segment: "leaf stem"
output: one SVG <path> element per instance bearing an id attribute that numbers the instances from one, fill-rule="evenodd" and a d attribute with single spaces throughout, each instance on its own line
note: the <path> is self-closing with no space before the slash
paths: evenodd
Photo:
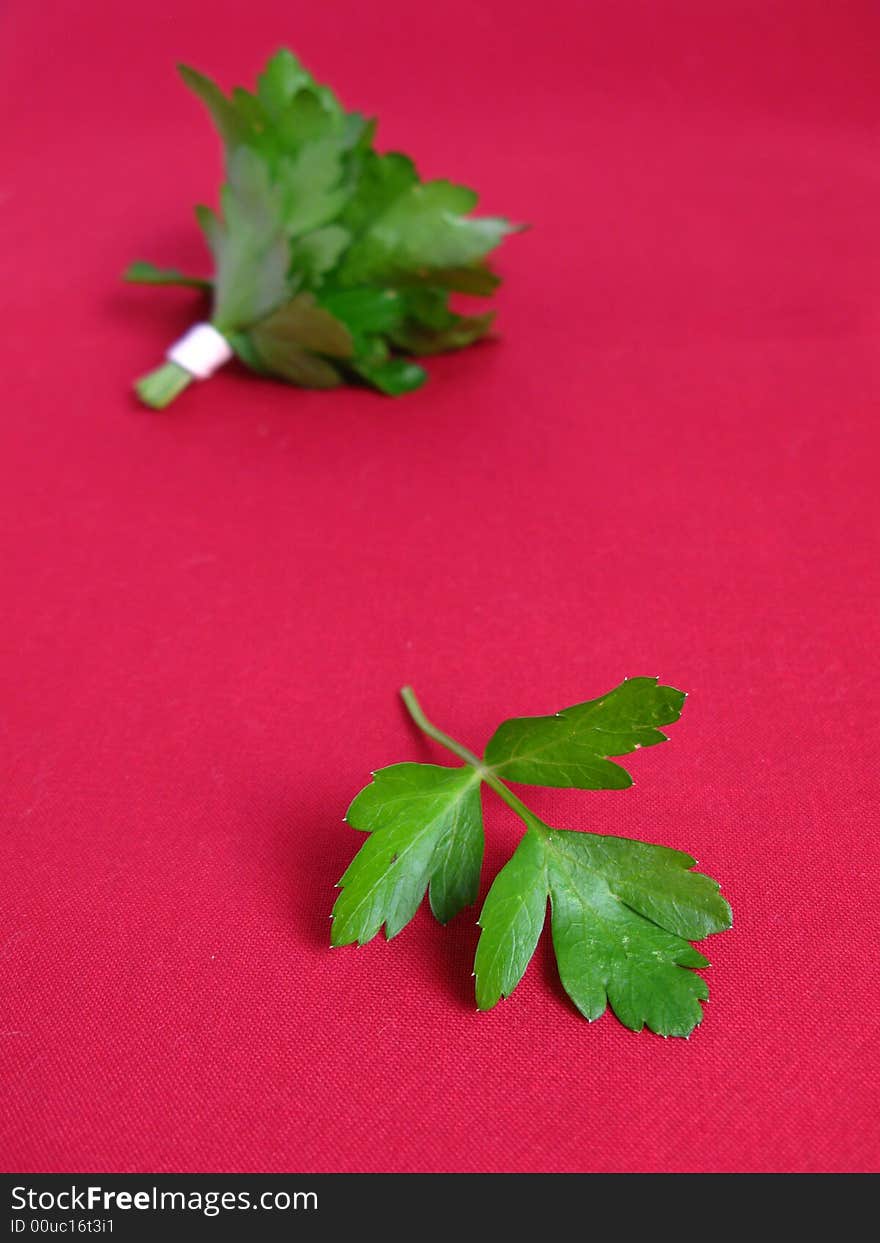
<path id="1" fill-rule="evenodd" d="M 194 379 L 193 375 L 174 362 L 167 361 L 135 382 L 135 390 L 142 401 L 153 409 L 164 409 L 182 393 Z"/>
<path id="2" fill-rule="evenodd" d="M 481 760 L 472 752 L 446 734 L 428 720 L 424 713 L 412 687 L 403 687 L 400 693 L 406 707 L 414 722 L 425 734 L 451 751 L 477 770 L 482 776 L 484 771 Z"/>
<path id="3" fill-rule="evenodd" d="M 406 707 L 415 724 L 428 736 L 454 753 L 475 769 L 478 774 L 523 821 L 529 829 L 533 829 L 542 835 L 552 832 L 500 779 L 491 768 L 487 768 L 475 754 L 434 725 L 426 716 L 411 686 L 403 687 L 400 693 Z"/>

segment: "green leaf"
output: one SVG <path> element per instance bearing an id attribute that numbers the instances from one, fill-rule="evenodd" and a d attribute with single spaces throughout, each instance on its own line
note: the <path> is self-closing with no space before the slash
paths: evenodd
<path id="1" fill-rule="evenodd" d="M 353 352 L 352 339 L 345 326 L 325 309 L 317 305 L 312 294 L 301 293 L 257 324 L 249 333 L 249 340 L 264 368 L 269 372 L 303 387 L 322 388 L 333 387 L 341 382 L 341 374 L 327 359 L 349 359 Z"/>
<path id="2" fill-rule="evenodd" d="M 178 69 L 183 81 L 206 106 L 225 146 L 230 150 L 247 143 L 252 133 L 252 127 L 249 121 L 211 79 L 185 64 L 180 64 Z"/>
<path id="3" fill-rule="evenodd" d="M 388 333 L 390 341 L 398 348 L 419 356 L 434 354 L 464 347 L 487 335 L 494 319 L 494 311 L 479 315 L 460 315 L 449 309 L 449 293 L 446 289 L 422 286 L 406 288 L 401 292 L 399 321 Z"/>
<path id="4" fill-rule="evenodd" d="M 687 1036 L 702 1019 L 701 1001 L 709 997 L 705 981 L 686 968 L 708 967 L 708 961 L 683 938 L 699 938 L 730 927 L 730 910 L 711 878 L 689 871 L 695 861 L 681 852 L 630 840 L 559 830 L 539 834 L 531 828 L 491 887 L 479 920 L 482 930 L 475 961 L 477 1008 L 488 1009 L 513 991 L 531 959 L 543 927 L 547 898 L 551 900 L 553 944 L 563 986 L 581 1013 L 591 1021 L 602 1015 L 608 1003 L 623 1024 L 637 1031 L 644 1026 L 661 1035 Z"/>
<path id="5" fill-rule="evenodd" d="M 340 279 L 349 283 L 380 279 L 402 270 L 425 268 L 449 269 L 464 266 L 482 258 L 516 228 L 501 218 L 471 218 L 466 215 L 476 205 L 477 197 L 473 191 L 447 181 L 439 180 L 422 184 L 414 184 L 399 195 L 372 221 L 350 249 L 340 270 Z"/>
<path id="6" fill-rule="evenodd" d="M 199 210 L 199 219 L 216 262 L 215 292 L 213 321 L 220 330 L 238 330 L 253 325 L 285 301 L 289 291 L 287 275 L 291 250 L 282 223 L 282 208 L 277 190 L 271 184 L 265 163 L 248 147 L 240 147 L 233 155 L 228 164 L 229 179 L 221 194 L 222 218 L 204 208 Z"/>
<path id="7" fill-rule="evenodd" d="M 607 1002 L 623 1025 L 637 1031 L 644 1026 L 661 1035 L 687 1036 L 703 1018 L 700 1001 L 709 998 L 705 981 L 687 968 L 708 967 L 708 961 L 683 938 L 698 938 L 731 927 L 730 910 L 712 879 L 689 871 L 695 860 L 680 852 L 628 840 L 567 831 L 554 831 L 547 842 L 547 867 L 552 914 L 553 943 L 563 986 L 581 1013 L 591 1021 L 604 1013 Z"/>
<path id="8" fill-rule="evenodd" d="M 427 285 L 450 292 L 457 292 L 473 296 L 490 296 L 501 283 L 501 279 L 485 262 L 479 261 L 468 265 L 446 268 L 428 268 L 411 273 L 400 273 L 399 280 L 402 285 Z"/>
<path id="9" fill-rule="evenodd" d="M 389 396 L 398 396 L 414 391 L 422 386 L 427 381 L 427 374 L 423 368 L 405 359 L 394 358 L 377 364 L 357 362 L 353 365 L 353 370 L 372 386 Z"/>
<path id="10" fill-rule="evenodd" d="M 545 919 L 547 902 L 546 847 L 542 838 L 530 829 L 524 836 L 512 857 L 497 875 L 490 889 L 479 918 L 481 932 L 475 959 L 476 998 L 478 1009 L 486 1010 L 511 993 L 521 979 L 538 943 Z"/>
<path id="11" fill-rule="evenodd" d="M 403 300 L 397 290 L 367 286 L 359 288 L 325 291 L 321 291 L 319 303 L 349 327 L 353 335 L 364 335 L 389 332 L 400 323 L 404 310 Z"/>
<path id="12" fill-rule="evenodd" d="M 233 332 L 226 333 L 226 339 L 238 358 L 247 368 L 255 373 L 264 377 L 272 377 L 273 373 L 257 352 L 249 332 Z"/>
<path id="13" fill-rule="evenodd" d="M 348 231 L 335 224 L 326 226 L 295 240 L 291 243 L 291 271 L 301 283 L 311 288 L 319 287 L 325 274 L 332 269 L 351 238 Z"/>
<path id="14" fill-rule="evenodd" d="M 277 118 L 275 129 L 272 135 L 273 145 L 279 150 L 295 150 L 304 144 L 339 136 L 344 133 L 343 117 L 328 104 L 318 87 L 306 87 L 299 90 L 292 98 L 285 112 Z"/>
<path id="15" fill-rule="evenodd" d="M 426 326 L 411 318 L 391 333 L 391 339 L 396 346 L 418 356 L 424 356 L 464 348 L 485 337 L 491 330 L 495 315 L 492 311 L 478 315 L 463 315 L 448 311 L 442 325 Z"/>
<path id="16" fill-rule="evenodd" d="M 267 116 L 258 99 L 249 92 L 240 87 L 234 87 L 230 97 L 230 101 L 237 114 L 242 125 L 241 136 L 235 145 L 241 145 L 242 141 L 247 141 L 248 145 L 262 146 L 267 123 Z"/>
<path id="17" fill-rule="evenodd" d="M 317 82 L 296 57 L 288 49 L 282 48 L 269 60 L 265 71 L 257 79 L 257 95 L 267 117 L 273 122 L 283 126 L 297 110 L 297 105 L 307 99 L 306 108 L 311 112 L 313 108 L 312 100 L 330 123 L 335 123 L 341 128 L 347 119 L 346 115 L 334 93 L 330 88 Z"/>
<path id="18" fill-rule="evenodd" d="M 288 49 L 280 48 L 269 60 L 264 71 L 257 77 L 257 96 L 267 115 L 275 119 L 283 115 L 291 100 L 302 88 L 312 85 L 314 81 L 311 75 Z"/>
<path id="19" fill-rule="evenodd" d="M 285 227 L 291 236 L 296 236 L 323 225 L 337 217 L 350 194 L 350 187 L 342 183 L 344 170 L 342 149 L 340 144 L 331 140 L 308 142 L 293 156 L 279 160 L 276 174 L 281 200 Z M 350 235 L 347 230 L 338 229 L 347 244 Z"/>
<path id="20" fill-rule="evenodd" d="M 237 86 L 229 97 L 207 76 L 186 65 L 179 65 L 179 71 L 185 83 L 205 105 L 229 154 L 244 145 L 260 152 L 263 157 L 273 162 L 296 148 L 308 139 L 326 135 L 334 130 L 347 135 L 350 144 L 354 139 L 346 116 L 332 92 L 316 82 L 289 51 L 283 49 L 270 59 L 264 72 L 259 76 L 257 94 L 253 95 Z"/>
<path id="21" fill-rule="evenodd" d="M 615 898 L 659 926 L 687 940 L 700 940 L 731 925 L 730 905 L 720 896 L 718 882 L 693 870 L 697 861 L 685 852 L 661 846 L 608 835 L 554 830 L 553 839 L 556 855 L 563 859 L 570 848 L 573 852 L 570 863 L 602 874 Z"/>
<path id="22" fill-rule="evenodd" d="M 413 161 L 403 154 L 394 152 L 381 155 L 369 150 L 362 157 L 356 188 L 343 214 L 342 222 L 356 236 L 366 231 L 407 189 L 418 184 L 418 176 Z"/>
<path id="23" fill-rule="evenodd" d="M 260 322 L 253 330 L 253 335 L 259 347 L 271 338 L 281 343 L 290 342 L 317 353 L 340 359 L 349 358 L 353 352 L 350 335 L 344 325 L 324 308 L 317 305 L 312 294 L 301 293 Z"/>
<path id="24" fill-rule="evenodd" d="M 264 375 L 271 375 L 303 388 L 318 389 L 330 389 L 342 384 L 342 376 L 339 370 L 326 360 L 292 344 L 279 345 L 256 342 L 256 329 L 248 337 L 255 354 L 258 365 L 253 370 L 261 370 Z"/>
<path id="25" fill-rule="evenodd" d="M 209 291 L 212 287 L 212 281 L 207 279 L 188 275 L 174 268 L 160 268 L 148 262 L 136 261 L 129 265 L 123 275 L 123 279 L 128 282 L 152 285 L 172 285 L 197 288 Z"/>
<path id="26" fill-rule="evenodd" d="M 332 945 L 368 942 L 385 926 L 386 938 L 391 939 L 412 919 L 430 884 L 430 903 L 435 916 L 444 923 L 477 898 L 483 847 L 479 778 L 470 767 L 451 769 L 426 764 L 402 763 L 375 772 L 372 783 L 353 800 L 346 817 L 351 826 L 371 834 L 339 882 L 341 892 L 333 908 Z"/>
<path id="27" fill-rule="evenodd" d="M 593 1021 L 609 1006 L 627 1028 L 686 1037 L 703 1018 L 701 1003 L 709 997 L 706 982 L 693 972 L 710 964 L 691 942 L 731 927 L 731 910 L 712 878 L 694 871 L 695 859 L 681 851 L 623 838 L 551 828 L 536 817 L 484 761 L 429 722 L 410 687 L 401 693 L 412 719 L 424 733 L 465 762 L 464 769 L 405 763 L 381 771 L 350 807 L 349 822 L 374 834 L 341 879 L 343 891 L 334 908 L 333 945 L 368 940 L 384 925 L 390 938 L 412 917 L 430 881 L 432 909 L 443 921 L 476 897 L 482 856 L 479 785 L 485 781 L 523 821 L 527 829 L 512 857 L 495 877 L 482 907 L 474 974 L 478 1010 L 490 1009 L 517 987 L 538 944 L 550 902 L 553 943 L 562 984 L 581 1014 Z M 523 736 L 553 721 L 554 745 L 542 748 L 542 761 L 551 762 L 558 743 L 566 771 L 596 761 L 588 741 L 599 730 L 614 738 L 614 755 L 663 740 L 656 726 L 678 718 L 684 696 L 652 678 L 637 678 L 565 713 L 580 722 L 576 737 L 561 718 L 528 718 L 504 723 L 494 737 Z"/>
<path id="28" fill-rule="evenodd" d="M 667 740 L 657 726 L 678 721 L 686 695 L 671 687 L 658 685 L 657 678 L 640 677 L 626 680 L 603 697 L 567 708 L 554 716 L 511 719 L 503 723 L 489 741 L 484 760 L 498 775 L 510 781 L 533 785 L 587 789 L 623 789 L 633 784 L 626 770 L 607 759 Z"/>

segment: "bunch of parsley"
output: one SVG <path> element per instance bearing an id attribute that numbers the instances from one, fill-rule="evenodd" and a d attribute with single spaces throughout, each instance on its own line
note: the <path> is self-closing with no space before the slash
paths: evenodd
<path id="1" fill-rule="evenodd" d="M 374 149 L 375 122 L 344 108 L 329 87 L 317 83 L 290 52 L 283 49 L 271 58 L 252 93 L 237 87 L 227 98 L 214 82 L 189 67 L 181 67 L 182 78 L 207 107 L 224 144 L 226 181 L 221 190 L 219 213 L 201 205 L 195 212 L 216 264 L 213 279 L 205 280 L 140 262 L 125 272 L 131 282 L 195 286 L 209 291 L 212 300 L 211 323 L 243 363 L 253 371 L 305 387 L 330 388 L 345 382 L 363 382 L 391 396 L 413 391 L 426 380 L 426 372 L 410 358 L 465 347 L 489 333 L 493 313 L 463 315 L 450 309 L 450 294 L 490 295 L 500 282 L 485 258 L 515 227 L 503 218 L 470 216 L 478 200 L 474 191 L 446 180 L 422 181 L 411 158 L 396 152 L 381 154 Z M 194 377 L 176 362 L 167 362 L 135 384 L 139 396 L 154 409 L 166 407 Z"/>

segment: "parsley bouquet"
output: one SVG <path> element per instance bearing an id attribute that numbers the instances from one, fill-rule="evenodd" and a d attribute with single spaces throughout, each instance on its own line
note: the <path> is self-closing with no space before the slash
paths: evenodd
<path id="1" fill-rule="evenodd" d="M 228 98 L 213 81 L 185 65 L 179 69 L 185 83 L 205 104 L 224 144 L 226 181 L 220 192 L 220 211 L 199 205 L 195 213 L 214 259 L 214 276 L 208 280 L 138 261 L 124 273 L 128 281 L 157 285 L 183 285 L 205 290 L 211 297 L 210 324 L 199 325 L 171 349 L 165 362 L 134 385 L 140 398 L 151 407 L 164 409 L 196 378 L 205 378 L 235 354 L 253 372 L 311 388 L 330 388 L 345 382 L 363 382 L 389 395 L 408 393 L 424 383 L 427 373 L 410 358 L 465 347 L 488 334 L 494 313 L 462 315 L 450 308 L 451 293 L 489 296 L 500 282 L 485 258 L 516 227 L 503 218 L 471 216 L 478 199 L 474 191 L 446 180 L 422 181 L 411 158 L 396 152 L 381 154 L 374 149 L 376 122 L 344 109 L 330 88 L 316 82 L 289 50 L 281 50 L 270 59 L 253 93 L 236 87 Z"/>

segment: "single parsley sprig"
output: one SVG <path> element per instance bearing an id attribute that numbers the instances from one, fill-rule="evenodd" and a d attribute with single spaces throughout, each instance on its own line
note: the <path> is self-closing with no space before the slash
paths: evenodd
<path id="1" fill-rule="evenodd" d="M 318 83 L 289 51 L 281 50 L 269 60 L 253 94 L 238 87 L 227 97 L 213 81 L 185 65 L 179 68 L 185 84 L 204 102 L 224 144 L 226 176 L 218 213 L 202 205 L 195 212 L 216 264 L 213 278 L 205 279 L 139 262 L 128 267 L 126 279 L 143 284 L 193 286 L 211 294 L 211 323 L 242 362 L 253 371 L 305 387 L 331 388 L 345 381 L 365 383 L 391 396 L 409 392 L 423 384 L 427 373 L 409 358 L 464 347 L 489 334 L 493 312 L 465 316 L 450 309 L 451 293 L 489 296 L 500 282 L 485 258 L 516 227 L 503 218 L 471 216 L 478 197 L 472 190 L 445 180 L 422 181 L 410 157 L 394 152 L 381 154 L 374 149 L 375 121 L 345 110 L 329 87 Z M 168 405 L 195 377 L 178 362 L 169 360 L 135 384 L 141 398 L 156 409 Z"/>
<path id="2" fill-rule="evenodd" d="M 384 925 L 389 940 L 411 920 L 427 891 L 435 918 L 444 924 L 478 897 L 484 842 L 480 790 L 485 783 L 521 818 L 527 829 L 512 857 L 495 878 L 482 908 L 475 971 L 477 1009 L 490 1009 L 517 986 L 537 946 L 550 900 L 553 943 L 562 984 L 579 1011 L 590 1021 L 602 1016 L 608 1004 L 625 1027 L 686 1038 L 701 1019 L 708 986 L 693 970 L 710 964 L 690 943 L 731 927 L 731 910 L 713 879 L 692 871 L 696 860 L 681 851 L 628 839 L 549 827 L 524 804 L 506 782 L 562 788 L 623 789 L 633 784 L 628 772 L 610 759 L 667 740 L 659 728 L 679 719 L 686 695 L 647 676 L 628 679 L 603 696 L 550 716 L 505 720 L 492 736 L 482 759 L 433 725 L 425 716 L 411 687 L 400 693 L 418 728 L 464 761 L 460 768 L 406 762 L 378 770 L 349 807 L 346 822 L 370 835 L 338 883 L 341 890 L 333 909 L 331 943 L 335 946 L 371 941 Z"/>

